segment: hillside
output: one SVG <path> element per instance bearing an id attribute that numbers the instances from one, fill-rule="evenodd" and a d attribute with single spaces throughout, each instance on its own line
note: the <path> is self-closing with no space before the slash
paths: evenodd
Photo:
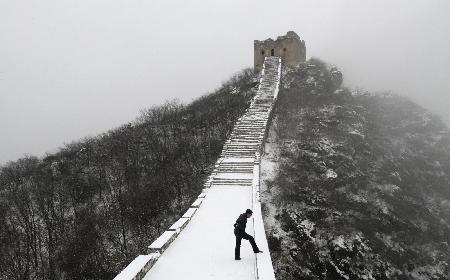
<path id="1" fill-rule="evenodd" d="M 284 68 L 280 90 L 270 126 L 261 165 L 261 194 L 267 236 L 277 279 L 450 279 L 450 132 L 438 118 L 407 99 L 390 93 L 374 94 L 363 91 L 351 91 L 342 87 L 343 76 L 339 70 L 313 58 L 296 68 Z M 0 169 L 0 279 L 111 279 L 148 245 L 183 214 L 199 193 L 236 121 L 244 113 L 256 91 L 256 75 L 248 68 L 236 75 L 216 91 L 187 105 L 173 102 L 147 110 L 135 121 L 98 136 L 75 142 L 44 158 L 28 157 L 7 164 Z"/>
<path id="2" fill-rule="evenodd" d="M 203 180 L 209 175 L 236 120 L 244 113 L 256 91 L 253 70 L 246 69 L 233 77 L 215 92 L 204 96 L 188 105 L 173 102 L 147 110 L 136 121 L 95 137 L 72 143 L 63 148 L 57 153 L 40 158 L 32 157 L 23 158 L 5 165 L 0 171 L 0 279 L 111 279 L 156 238 L 182 215 L 201 191 Z"/>
<path id="3" fill-rule="evenodd" d="M 374 94 L 341 88 L 342 74 L 335 68 L 330 68 L 321 61 L 313 59 L 295 69 L 284 69 L 283 81 L 262 160 L 262 197 L 266 230 L 277 279 L 450 279 L 450 133 L 439 119 L 407 99 L 391 94 Z"/>

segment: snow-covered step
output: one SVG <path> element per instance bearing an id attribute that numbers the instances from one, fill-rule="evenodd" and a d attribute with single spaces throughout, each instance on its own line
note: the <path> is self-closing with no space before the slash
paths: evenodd
<path id="1" fill-rule="evenodd" d="M 265 131 L 265 128 L 260 128 L 262 129 L 246 130 L 238 130 L 234 131 L 231 133 L 232 135 L 247 134 L 257 134 L 261 132 L 261 131 Z"/>
<path id="2" fill-rule="evenodd" d="M 235 140 L 244 139 L 255 138 L 257 139 L 261 137 L 264 133 L 259 133 L 257 134 L 231 134 L 230 139 Z"/>
<path id="3" fill-rule="evenodd" d="M 222 154 L 227 155 L 234 155 L 238 156 L 243 155 L 251 155 L 255 156 L 254 155 L 256 151 L 257 150 L 249 151 L 243 151 L 236 150 L 234 151 L 226 151 Z"/>
<path id="4" fill-rule="evenodd" d="M 241 132 L 237 133 L 233 133 L 232 132 L 231 137 L 238 138 L 244 138 L 253 137 L 257 138 L 258 137 L 262 134 L 263 134 L 263 131 L 259 131 L 257 132 L 245 133 Z"/>
<path id="5" fill-rule="evenodd" d="M 245 174 L 236 174 L 236 175 L 225 173 L 219 173 L 214 177 L 214 181 L 216 181 L 218 179 L 249 179 L 249 180 L 253 179 L 253 173 Z"/>
<path id="6" fill-rule="evenodd" d="M 245 160 L 238 157 L 232 158 L 234 157 L 225 157 L 223 158 L 229 161 L 225 161 L 218 166 L 234 165 L 238 165 L 242 166 L 247 165 L 251 165 L 251 160 L 245 161 L 243 161 Z M 232 160 L 236 158 L 238 158 L 241 160 L 239 161 L 234 161 Z"/>
<path id="7" fill-rule="evenodd" d="M 254 155 L 257 150 L 227 150 L 222 154 L 226 155 L 237 154 L 235 155 L 246 154 Z"/>
<path id="8" fill-rule="evenodd" d="M 231 135 L 232 139 L 258 139 L 264 135 L 264 133 L 259 133 L 256 135 Z"/>
<path id="9" fill-rule="evenodd" d="M 257 129 L 259 130 L 240 130 L 234 131 L 230 134 L 233 135 L 257 135 L 261 133 L 261 132 L 266 130 L 261 129 Z"/>
<path id="10" fill-rule="evenodd" d="M 228 154 L 227 156 L 233 157 L 238 156 L 243 157 L 241 158 L 246 158 L 253 159 L 254 157 L 254 155 L 246 154 Z"/>
<path id="11" fill-rule="evenodd" d="M 247 173 L 252 171 L 252 169 L 248 168 L 249 169 L 243 168 L 241 169 L 220 169 L 219 168 L 220 172 L 237 173 Z"/>
<path id="12" fill-rule="evenodd" d="M 228 157 L 223 159 L 222 163 L 250 163 L 253 161 L 245 158 L 233 157 L 232 157 Z"/>
<path id="13" fill-rule="evenodd" d="M 229 145 L 252 145 L 260 147 L 261 146 L 261 142 L 260 141 L 248 142 L 242 142 L 237 139 L 230 141 Z"/>
<path id="14" fill-rule="evenodd" d="M 236 148 L 230 148 L 225 151 L 230 152 L 235 152 L 233 151 L 240 152 L 253 152 L 253 153 L 258 149 L 252 149 L 240 148 L 242 149 Z"/>
<path id="15" fill-rule="evenodd" d="M 248 162 L 228 162 L 230 163 L 225 163 L 221 164 L 218 168 L 234 168 L 232 167 L 241 168 L 252 167 L 253 163 L 252 162 L 246 163 Z"/>
<path id="16" fill-rule="evenodd" d="M 233 139 L 233 141 L 245 142 L 252 143 L 256 143 L 260 141 L 262 139 L 257 138 L 253 139 L 251 138 L 247 138 L 245 139 Z"/>
<path id="17" fill-rule="evenodd" d="M 258 149 L 260 147 L 259 143 L 241 143 L 235 144 L 235 142 L 228 144 L 224 147 L 227 148 L 241 148 L 254 149 Z"/>
<path id="18" fill-rule="evenodd" d="M 218 180 L 214 182 L 213 181 L 213 186 L 220 185 L 237 186 L 252 186 L 252 181 L 244 180 Z"/>
<path id="19" fill-rule="evenodd" d="M 220 170 L 225 170 L 242 169 L 249 169 L 253 168 L 253 165 L 243 164 L 238 165 L 224 164 L 217 169 Z M 217 172 L 220 173 L 220 171 Z"/>
<path id="20" fill-rule="evenodd" d="M 260 147 L 259 146 L 255 146 L 250 148 L 244 147 L 246 148 L 240 148 L 235 146 L 231 146 L 226 149 L 222 151 L 242 150 L 251 151 L 256 151 L 260 150 Z"/>
<path id="21" fill-rule="evenodd" d="M 224 172 L 229 173 L 230 171 L 239 170 L 250 170 L 251 173 L 253 169 L 253 166 L 231 166 L 225 165 L 218 168 L 218 172 Z M 222 170 L 224 171 L 221 171 Z"/>

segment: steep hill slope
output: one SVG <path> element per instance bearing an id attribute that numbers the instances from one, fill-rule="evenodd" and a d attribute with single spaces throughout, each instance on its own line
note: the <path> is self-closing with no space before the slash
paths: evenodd
<path id="1" fill-rule="evenodd" d="M 11 162 L 0 169 L 0 279 L 111 279 L 148 245 L 185 212 L 201 190 L 202 182 L 211 171 L 236 120 L 244 113 L 256 91 L 253 71 L 248 69 L 235 76 L 218 90 L 187 105 L 174 102 L 146 111 L 138 120 L 99 136 L 70 144 L 57 153 L 41 158 L 30 157 Z"/>
<path id="2" fill-rule="evenodd" d="M 375 95 L 365 92 L 353 92 L 340 88 L 342 74 L 335 68 L 329 69 L 323 62 L 312 60 L 295 69 L 287 69 L 284 74 L 282 87 L 267 141 L 265 154 L 262 160 L 262 195 L 266 227 L 277 278 L 281 280 L 298 279 L 450 279 L 450 135 L 447 128 L 436 117 L 405 98 L 390 94 Z"/>

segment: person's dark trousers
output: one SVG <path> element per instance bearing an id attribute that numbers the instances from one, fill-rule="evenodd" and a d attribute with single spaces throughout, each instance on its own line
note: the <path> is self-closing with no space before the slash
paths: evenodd
<path id="1" fill-rule="evenodd" d="M 255 254 L 256 253 L 259 251 L 259 250 L 257 246 L 253 237 L 253 236 L 250 235 L 244 232 L 244 233 L 239 234 L 235 234 L 236 238 L 235 257 L 235 259 L 239 259 L 240 257 L 240 252 L 241 240 L 244 239 L 249 240 L 250 243 Z"/>

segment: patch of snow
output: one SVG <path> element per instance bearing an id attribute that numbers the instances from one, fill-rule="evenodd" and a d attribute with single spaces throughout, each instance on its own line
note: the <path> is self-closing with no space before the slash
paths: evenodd
<path id="1" fill-rule="evenodd" d="M 446 269 L 448 265 L 445 261 L 441 261 L 440 262 L 434 265 L 428 265 L 416 268 L 410 273 L 412 279 L 422 280 L 437 279 L 445 279 L 441 277 L 446 277 Z"/>
<path id="2" fill-rule="evenodd" d="M 400 181 L 402 181 L 400 174 L 398 171 L 395 171 L 391 173 L 391 175 Z"/>
<path id="3" fill-rule="evenodd" d="M 388 204 L 384 201 L 379 199 L 376 199 L 374 204 L 376 204 L 374 205 L 378 207 L 377 208 L 381 210 L 382 213 L 388 215 L 390 212 Z"/>
<path id="4" fill-rule="evenodd" d="M 333 148 L 334 145 L 332 144 L 330 140 L 326 138 L 322 138 L 319 142 L 318 145 L 319 149 L 326 152 L 326 153 L 330 155 L 334 155 L 335 153 L 334 149 Z"/>
<path id="5" fill-rule="evenodd" d="M 308 84 L 315 84 L 316 82 L 315 78 L 312 76 L 310 76 L 310 78 L 309 76 L 305 82 Z"/>
<path id="6" fill-rule="evenodd" d="M 233 94 L 238 94 L 239 92 L 239 91 L 236 87 L 232 87 L 230 93 Z"/>
<path id="7" fill-rule="evenodd" d="M 300 224 L 303 228 L 306 235 L 313 241 L 315 241 L 315 238 L 311 236 L 311 232 L 314 230 L 315 224 L 315 223 L 307 219 L 305 220 L 303 220 Z"/>
<path id="8" fill-rule="evenodd" d="M 375 96 L 375 94 L 373 94 L 368 91 L 363 89 L 357 89 L 359 88 L 352 90 L 351 93 L 353 96 Z"/>
<path id="9" fill-rule="evenodd" d="M 360 203 L 364 203 L 364 204 L 368 202 L 368 201 L 365 194 L 360 193 L 356 194 L 350 192 L 348 193 L 347 194 L 348 198 L 353 201 L 356 202 Z"/>
<path id="10" fill-rule="evenodd" d="M 353 128 L 349 130 L 348 133 L 354 135 L 360 136 L 361 138 L 365 138 L 365 135 L 363 134 L 359 131 Z"/>
<path id="11" fill-rule="evenodd" d="M 400 245 L 399 243 L 394 241 L 392 236 L 382 233 L 376 233 L 377 237 L 381 240 L 382 240 L 385 245 L 390 249 L 396 252 L 402 253 L 404 250 Z"/>
<path id="12" fill-rule="evenodd" d="M 325 176 L 327 179 L 330 178 L 337 178 L 338 176 L 336 172 L 331 169 L 328 169 L 325 174 Z"/>
<path id="13" fill-rule="evenodd" d="M 334 116 L 336 113 L 336 109 L 340 108 L 342 106 L 336 105 L 325 105 L 327 106 L 322 106 L 318 111 L 318 112 L 327 116 Z"/>
<path id="14" fill-rule="evenodd" d="M 331 244 L 338 247 L 345 249 L 347 249 L 347 246 L 346 246 L 344 237 L 341 235 L 339 236 L 338 236 L 332 240 Z"/>
<path id="15" fill-rule="evenodd" d="M 261 158 L 260 170 L 261 174 L 260 180 L 261 200 L 265 210 L 264 217 L 264 223 L 266 230 L 266 232 L 270 233 L 273 237 L 278 238 L 282 237 L 285 234 L 279 222 L 275 218 L 279 212 L 280 209 L 276 206 L 276 203 L 271 199 L 277 196 L 280 192 L 279 186 L 275 185 L 271 185 L 271 187 L 269 190 L 268 182 L 272 180 L 276 177 L 280 163 L 279 159 L 280 153 L 279 147 L 276 143 L 272 143 L 266 142 L 266 145 L 270 146 L 269 149 L 266 149 L 266 153 Z M 275 137 L 275 133 L 274 132 L 273 137 Z"/>
<path id="16" fill-rule="evenodd" d="M 376 185 L 375 188 L 378 189 L 384 193 L 391 195 L 397 191 L 401 189 L 397 185 L 391 184 L 384 184 L 382 185 Z"/>
<path id="17" fill-rule="evenodd" d="M 317 158 L 318 157 L 318 153 L 309 151 L 310 150 L 302 150 L 302 153 L 311 157 Z"/>
<path id="18" fill-rule="evenodd" d="M 333 261 L 330 260 L 330 262 L 332 265 L 336 270 L 336 272 L 338 272 L 340 276 L 346 279 L 349 279 L 349 276 L 347 275 L 336 266 Z"/>

